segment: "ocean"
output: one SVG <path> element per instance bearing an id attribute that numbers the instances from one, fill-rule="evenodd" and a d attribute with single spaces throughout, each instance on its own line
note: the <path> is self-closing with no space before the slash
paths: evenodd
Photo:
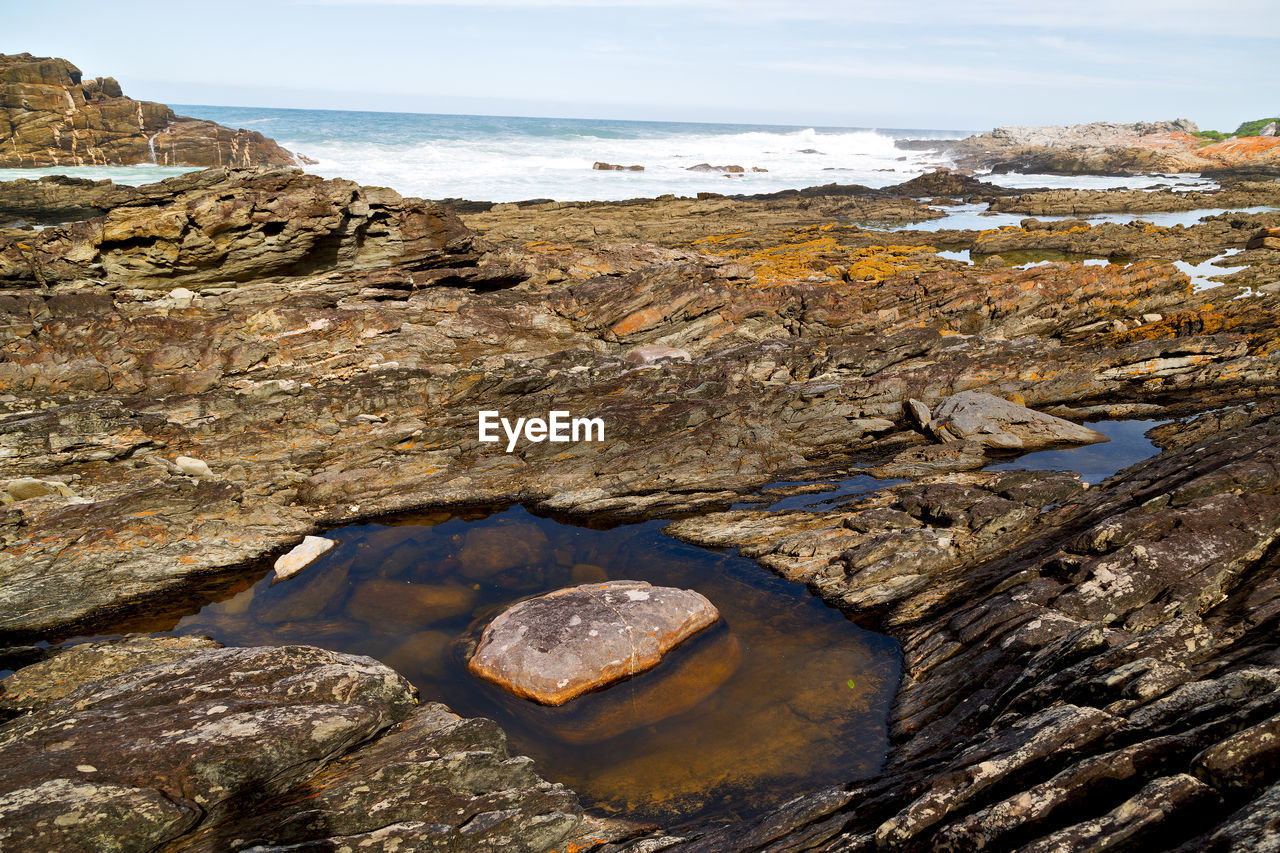
<path id="1" fill-rule="evenodd" d="M 880 187 L 900 183 L 950 163 L 937 151 L 912 151 L 895 148 L 896 138 L 954 139 L 970 135 L 965 130 L 844 128 L 450 115 L 220 106 L 172 105 L 176 113 L 255 130 L 318 162 L 306 170 L 327 177 L 343 177 L 368 185 L 388 186 L 403 194 L 433 199 L 454 198 L 500 202 L 540 198 L 559 200 L 614 200 L 670 194 L 691 195 L 701 192 L 762 193 L 834 183 Z M 56 173 L 142 184 L 180 173 L 187 169 L 140 166 L 0 170 L 0 181 Z M 1121 178 L 1006 175 L 991 178 L 1006 185 L 1096 188 L 1198 183 L 1188 176 Z M 699 164 L 743 166 L 745 173 L 732 177 L 688 169 Z M 596 162 L 644 166 L 644 171 L 598 171 L 591 167 Z"/>

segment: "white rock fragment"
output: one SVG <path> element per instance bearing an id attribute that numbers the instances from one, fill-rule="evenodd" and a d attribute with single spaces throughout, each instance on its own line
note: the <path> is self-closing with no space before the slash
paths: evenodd
<path id="1" fill-rule="evenodd" d="M 321 537 L 307 535 L 303 540 L 291 550 L 277 559 L 274 564 L 274 569 L 276 580 L 288 579 L 329 551 L 337 544 L 335 540 Z"/>
<path id="2" fill-rule="evenodd" d="M 174 463 L 182 474 L 196 478 L 211 478 L 213 474 L 207 463 L 194 457 L 181 456 L 174 458 Z"/>

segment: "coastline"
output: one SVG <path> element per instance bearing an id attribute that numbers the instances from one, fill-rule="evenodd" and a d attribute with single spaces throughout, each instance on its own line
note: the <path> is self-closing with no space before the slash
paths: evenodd
<path id="1" fill-rule="evenodd" d="M 0 666 L 15 671 L 0 686 L 0 840 L 17 847 L 91 849 L 103 839 L 185 850 L 340 846 L 588 851 L 995 848 L 1070 850 L 1114 844 L 1205 851 L 1268 843 L 1276 814 L 1280 612 L 1280 184 L 1270 160 L 1245 153 L 1235 169 L 1145 190 L 1002 186 L 955 171 L 926 171 L 906 181 L 606 201 L 436 202 L 288 167 L 208 168 L 136 187 L 62 179 L 0 183 L 0 484 Z M 357 629 L 374 634 L 401 618 L 405 654 L 453 666 L 461 653 L 432 606 L 473 628 L 493 615 L 473 594 L 520 563 L 582 583 L 612 576 L 580 555 L 558 556 L 528 527 L 414 544 L 411 531 L 515 506 L 567 526 L 669 520 L 661 535 L 701 548 L 730 549 L 901 646 L 902 674 L 884 721 L 890 748 L 881 768 L 775 803 L 759 816 L 662 825 L 589 809 L 544 766 L 534 771 L 495 722 L 458 715 L 375 658 L 298 641 Z M 264 616 L 268 562 L 307 537 L 377 520 L 409 528 L 356 584 L 355 545 L 280 581 L 294 610 Z M 1149 456 L 1090 484 L 1077 471 L 1007 470 L 1024 453 L 1103 440 L 1079 423 L 1151 420 Z M 478 411 L 529 419 L 559 410 L 600 420 L 603 441 L 490 443 L 476 436 Z M 172 633 L 210 607 L 260 641 L 239 647 Z M 1090 144 L 1066 159 L 1101 170 L 1135 163 L 1123 149 L 1100 162 Z M 826 488 L 835 500 L 775 510 L 774 486 L 789 498 Z M 697 682 L 690 709 L 718 690 L 719 671 Z M 1169 226 L 1143 219 L 1166 212 L 1187 218 Z M 409 565 L 441 575 L 406 581 Z M 1208 264 L 1195 281 L 1177 264 Z M 864 697 L 852 677 L 838 697 Z"/>

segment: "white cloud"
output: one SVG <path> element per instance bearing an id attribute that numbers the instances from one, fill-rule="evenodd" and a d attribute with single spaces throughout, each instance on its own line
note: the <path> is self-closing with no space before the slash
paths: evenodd
<path id="1" fill-rule="evenodd" d="M 565 8 L 625 9 L 630 8 L 698 9 L 725 12 L 730 22 L 785 20 L 964 28 L 1034 28 L 1054 30 L 1084 30 L 1094 32 L 1174 32 L 1189 35 L 1232 35 L 1240 37 L 1273 38 L 1280 23 L 1280 5 L 1271 0 L 1218 0 L 1212 4 L 1197 0 L 1078 0 L 1070 4 L 1046 4 L 1016 0 L 972 0 L 963 3 L 952 0 L 875 0 L 293 0 L 304 5 L 499 7 L 536 9 Z"/>

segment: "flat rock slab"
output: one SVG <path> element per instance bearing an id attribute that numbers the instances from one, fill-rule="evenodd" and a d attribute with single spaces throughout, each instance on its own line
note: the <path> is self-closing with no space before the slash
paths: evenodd
<path id="1" fill-rule="evenodd" d="M 667 651 L 719 619 L 719 612 L 703 595 L 691 590 L 653 586 L 643 581 L 615 581 L 563 589 L 515 604 L 502 613 L 486 628 L 468 665 L 469 671 L 520 696 L 547 705 L 560 705 L 579 695 L 653 668 Z"/>
<path id="2" fill-rule="evenodd" d="M 1104 434 L 1067 420 L 1033 410 L 1014 402 L 984 392 L 964 391 L 946 398 L 933 413 L 928 425 L 935 437 L 944 442 L 972 440 L 989 447 L 1029 450 L 1058 445 L 1089 444 L 1110 441 Z"/>

